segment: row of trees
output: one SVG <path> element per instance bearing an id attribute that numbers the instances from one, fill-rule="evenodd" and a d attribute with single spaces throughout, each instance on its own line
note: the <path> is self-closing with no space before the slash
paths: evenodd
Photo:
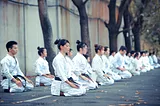
<path id="1" fill-rule="evenodd" d="M 108 22 L 104 21 L 104 25 L 105 25 L 109 32 L 109 45 L 111 50 L 117 50 L 117 38 L 119 34 L 123 32 L 125 40 L 125 46 L 126 44 L 128 50 L 130 51 L 132 49 L 131 44 L 130 35 L 131 37 L 130 30 L 132 30 L 134 37 L 134 46 L 136 51 L 140 51 L 140 37 L 139 35 L 142 28 L 143 19 L 144 15 L 141 14 L 144 12 L 144 9 L 151 0 L 121 0 L 120 6 L 118 7 L 116 5 L 117 0 L 110 0 L 110 1 L 109 5 L 107 5 L 109 9 L 109 20 Z M 55 55 L 55 53 L 52 47 L 53 47 L 53 36 L 52 29 L 50 21 L 48 17 L 47 2 L 47 0 L 38 0 L 39 14 L 43 35 L 45 47 L 48 51 L 48 55 L 47 59 L 49 63 L 51 72 L 53 72 L 53 70 L 51 66 L 51 63 Z M 91 54 L 90 41 L 88 23 L 88 16 L 86 10 L 86 3 L 90 0 L 72 0 L 73 4 L 77 7 L 79 13 L 80 19 L 81 39 L 83 42 L 87 43 L 89 50 L 89 55 Z M 123 17 L 124 19 L 124 26 L 123 30 L 119 30 L 121 25 L 122 19 Z M 107 1 L 108 3 L 108 0 L 100 0 L 105 2 Z M 118 8 L 118 12 L 115 10 Z"/>

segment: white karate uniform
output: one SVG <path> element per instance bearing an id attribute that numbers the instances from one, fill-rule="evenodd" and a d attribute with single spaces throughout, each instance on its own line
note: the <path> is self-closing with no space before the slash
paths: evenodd
<path id="1" fill-rule="evenodd" d="M 142 63 L 142 66 L 148 71 L 152 70 L 151 69 L 151 68 L 147 61 L 146 56 L 141 56 L 140 59 Z"/>
<path id="2" fill-rule="evenodd" d="M 111 66 L 110 66 L 112 70 L 113 68 L 113 62 L 114 58 L 111 54 L 109 57 L 109 61 Z"/>
<path id="3" fill-rule="evenodd" d="M 153 62 L 153 60 L 152 56 L 149 56 L 149 62 L 154 68 L 158 68 L 159 66 Z"/>
<path id="4" fill-rule="evenodd" d="M 108 56 L 102 55 L 102 57 L 104 65 L 103 68 L 104 66 L 105 73 L 109 75 L 109 77 L 110 75 L 112 79 L 116 81 L 121 80 L 121 76 L 120 76 L 116 73 L 113 72 L 111 68 L 111 64 L 108 58 L 106 57 Z"/>
<path id="5" fill-rule="evenodd" d="M 130 60 L 130 67 L 131 69 L 128 71 L 133 74 L 131 75 L 137 76 L 135 75 L 140 75 L 140 68 L 138 66 L 138 61 L 137 63 L 138 60 L 133 58 L 131 55 Z"/>
<path id="6" fill-rule="evenodd" d="M 123 68 L 124 68 L 125 64 L 124 61 L 125 63 L 124 56 L 122 56 L 119 52 L 115 54 L 117 55 L 114 56 L 113 65 L 113 72 L 117 73 L 118 74 L 123 78 L 131 78 L 132 76 L 132 75 L 129 71 L 125 70 L 126 71 L 122 71 L 116 68 L 120 67 Z"/>
<path id="7" fill-rule="evenodd" d="M 87 87 L 88 85 L 88 89 L 94 89 L 98 86 L 96 84 L 91 81 L 87 82 L 89 81 L 84 80 L 80 77 L 79 77 L 81 74 L 85 74 L 89 75 L 88 70 L 87 72 L 88 67 L 87 69 L 88 65 L 87 67 L 88 63 L 87 60 L 82 54 L 78 53 L 77 54 L 72 60 L 74 62 L 75 68 L 76 69 L 75 73 L 79 78 L 79 81 L 82 83 L 86 84 Z"/>
<path id="8" fill-rule="evenodd" d="M 0 63 L 2 68 L 2 76 L 5 77 L 6 77 L 6 78 L 2 80 L 1 85 L 3 88 L 4 89 L 9 89 L 9 92 L 21 92 L 33 89 L 35 87 L 30 83 L 29 83 L 21 78 L 17 77 L 21 80 L 23 86 L 22 87 L 18 87 L 13 81 L 10 81 L 14 78 L 12 77 L 18 75 L 24 76 L 24 75 L 20 69 L 19 64 L 19 63 L 16 57 L 15 58 L 11 56 L 8 53 L 1 61 Z"/>
<path id="9" fill-rule="evenodd" d="M 52 79 L 50 78 L 48 78 L 44 76 L 41 75 L 46 74 L 50 74 L 48 63 L 45 58 L 39 57 L 36 61 L 34 67 L 36 69 L 34 69 L 37 76 L 36 79 L 36 86 L 39 86 L 41 82 L 42 83 L 46 86 L 49 85 L 51 85 L 52 81 Z"/>
<path id="10" fill-rule="evenodd" d="M 140 70 L 139 72 L 136 68 L 136 64 L 137 64 L 134 58 L 131 56 L 131 57 L 127 59 L 128 63 L 127 67 L 129 68 L 127 69 L 132 75 L 137 76 L 135 75 L 140 75 Z"/>
<path id="11" fill-rule="evenodd" d="M 54 58 L 52 63 L 53 67 L 55 70 L 55 76 L 60 78 L 61 80 L 60 91 L 64 92 L 64 95 L 67 96 L 78 96 L 82 95 L 86 93 L 86 89 L 80 86 L 80 88 L 76 89 L 77 88 L 72 88 L 70 85 L 65 82 L 65 81 L 69 80 L 67 79 L 71 77 L 71 76 L 68 70 L 67 69 L 67 61 L 65 57 L 59 52 L 59 54 Z"/>
<path id="12" fill-rule="evenodd" d="M 158 60 L 156 56 L 157 55 L 153 55 L 152 57 L 153 61 L 153 63 L 155 63 L 157 67 L 160 67 L 160 63 L 159 65 Z"/>
<path id="13" fill-rule="evenodd" d="M 141 72 L 147 72 L 146 68 L 145 68 L 142 66 L 142 63 L 140 59 L 137 60 L 135 57 L 136 69 Z M 143 68 L 142 68 L 143 67 Z"/>
<path id="14" fill-rule="evenodd" d="M 92 62 L 92 67 L 95 71 L 97 75 L 97 80 L 95 81 L 99 82 L 100 85 L 109 85 L 114 84 L 114 80 L 110 77 L 111 78 L 104 77 L 105 71 L 104 69 L 103 71 L 104 67 L 103 69 L 104 65 L 102 57 L 97 54 L 96 54 L 93 59 Z"/>

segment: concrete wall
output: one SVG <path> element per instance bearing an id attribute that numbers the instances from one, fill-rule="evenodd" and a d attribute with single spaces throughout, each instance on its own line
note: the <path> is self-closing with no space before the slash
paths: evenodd
<path id="1" fill-rule="evenodd" d="M 5 0 L 0 0 L 0 20 L 1 18 L 0 25 L 0 60 L 5 56 L 7 52 L 5 46 L 6 42 L 10 40 L 15 40 L 18 42 L 19 46 L 19 52 L 17 55 L 22 71 L 28 75 L 34 75 L 33 65 L 35 61 L 38 57 L 37 52 L 37 46 L 44 46 L 42 32 L 39 18 L 38 7 L 34 6 L 18 4 Z M 49 5 L 53 5 L 51 6 L 53 7 L 48 7 L 48 12 L 52 27 L 53 33 L 53 39 L 55 40 L 58 38 L 65 38 L 69 40 L 71 44 L 71 48 L 73 49 L 75 55 L 76 51 L 76 40 L 81 39 L 80 35 L 80 31 L 79 18 L 78 16 L 61 7 L 60 7 L 52 6 L 57 4 L 58 4 L 63 6 L 77 14 L 78 14 L 78 12 L 76 8 L 71 1 L 72 0 L 47 0 L 48 4 Z M 92 57 L 93 57 L 95 53 L 94 50 L 94 46 L 92 46 L 96 43 L 104 45 L 108 45 L 109 44 L 108 37 L 108 31 L 106 27 L 104 25 L 102 21 L 95 19 L 93 19 L 89 18 L 89 30 L 91 43 Z M 104 2 L 93 0 L 94 1 L 89 1 L 86 5 L 87 10 L 89 17 L 96 18 L 100 18 L 104 20 L 109 20 L 109 12 L 106 1 Z M 37 5 L 37 0 L 13 0 L 16 1 L 21 2 L 25 1 L 25 3 Z M 121 36 L 119 36 L 118 44 L 120 45 L 124 45 L 124 39 L 122 34 Z M 56 45 L 54 48 L 55 48 L 56 54 L 58 51 Z"/>

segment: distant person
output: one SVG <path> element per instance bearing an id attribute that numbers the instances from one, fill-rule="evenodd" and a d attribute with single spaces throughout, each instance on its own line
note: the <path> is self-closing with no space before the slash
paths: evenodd
<path id="1" fill-rule="evenodd" d="M 159 65 L 158 60 L 155 52 L 154 50 L 152 57 L 154 65 L 155 63 L 157 67 L 160 67 L 160 63 Z"/>
<path id="2" fill-rule="evenodd" d="M 110 77 L 106 72 L 105 74 L 105 69 L 102 67 L 104 67 L 103 58 L 102 60 L 102 55 L 104 55 L 104 47 L 100 45 L 96 44 L 95 45 L 95 51 L 96 53 L 92 61 L 92 66 L 93 70 L 95 70 L 97 77 L 96 81 L 97 81 L 99 85 L 109 85 L 114 84 L 114 79 L 113 81 L 112 77 Z"/>
<path id="3" fill-rule="evenodd" d="M 125 46 L 121 46 L 118 53 L 116 53 L 115 57 L 114 55 L 113 65 L 114 69 L 113 67 L 113 72 L 117 73 L 118 74 L 123 78 L 131 78 L 132 76 L 132 75 L 125 67 L 125 58 L 124 57 L 127 50 Z"/>
<path id="4" fill-rule="evenodd" d="M 41 47 L 42 48 L 38 47 L 37 46 L 39 58 L 37 59 L 34 66 L 36 75 L 37 75 L 36 78 L 36 83 L 35 81 L 37 87 L 38 86 L 42 86 L 42 85 L 46 86 L 51 85 L 52 81 L 52 80 L 54 77 L 54 76 L 50 74 L 48 62 L 46 60 L 47 54 L 47 50 L 45 48 Z"/>
<path id="5" fill-rule="evenodd" d="M 103 60 L 105 73 L 107 74 L 112 78 L 114 78 L 112 79 L 116 81 L 121 80 L 121 76 L 119 76 L 116 72 L 115 74 L 112 70 L 112 67 L 110 66 L 112 66 L 110 61 L 109 60 L 110 48 L 106 46 L 104 48 L 104 55 L 102 55 L 102 58 Z"/>
<path id="6" fill-rule="evenodd" d="M 0 63 L 2 68 L 2 73 L 3 79 L 1 83 L 2 88 L 3 86 L 4 92 L 22 92 L 30 90 L 34 88 L 33 83 L 33 82 L 26 77 L 24 75 L 21 70 L 19 66 L 19 64 L 18 59 L 14 56 L 17 54 L 18 50 L 18 43 L 15 41 L 9 41 L 8 43 L 7 41 L 6 48 L 8 52 L 8 54 L 2 59 Z"/>
<path id="7" fill-rule="evenodd" d="M 77 85 L 78 84 L 73 81 L 75 80 L 71 80 L 71 76 L 70 74 L 67 66 L 66 53 L 68 53 L 70 49 L 70 44 L 68 40 L 64 39 L 59 39 L 61 40 L 57 40 L 56 39 L 55 44 L 58 45 L 59 52 L 53 60 L 52 64 L 54 69 L 55 69 L 55 80 L 60 82 L 60 84 L 59 85 L 55 85 L 57 92 L 59 87 L 60 89 L 58 90 L 62 92 L 64 96 L 78 96 L 82 95 L 86 93 L 86 89 L 82 87 Z M 51 91 L 52 93 L 52 88 L 54 91 L 51 85 Z M 53 85 L 55 84 L 53 83 L 52 83 Z M 60 95 L 60 92 L 59 93 Z"/>
<path id="8" fill-rule="evenodd" d="M 96 86 L 91 80 L 88 76 L 89 76 L 89 74 L 87 70 L 87 65 L 88 63 L 85 57 L 84 58 L 84 54 L 88 53 L 87 52 L 87 44 L 78 40 L 77 41 L 77 53 L 72 60 L 73 61 L 76 68 L 76 72 L 75 73 L 79 78 L 81 83 L 87 84 L 85 85 L 89 87 L 86 89 L 95 89 L 96 87 Z"/>

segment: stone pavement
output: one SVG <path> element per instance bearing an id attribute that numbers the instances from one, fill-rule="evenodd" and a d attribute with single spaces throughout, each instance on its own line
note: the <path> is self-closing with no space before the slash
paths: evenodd
<path id="1" fill-rule="evenodd" d="M 130 79 L 124 79 L 115 83 L 114 85 L 108 86 L 100 86 L 100 88 L 96 90 L 92 90 L 88 91 L 86 95 L 78 97 L 67 97 L 59 96 L 61 97 L 56 96 L 52 96 L 50 93 L 50 87 L 36 87 L 33 91 L 21 93 L 4 93 L 0 87 L 0 106 L 10 106 L 14 105 L 21 106 L 160 106 L 160 69 L 156 69 L 154 70 L 149 72 L 143 73 L 142 72 L 140 76 L 134 76 Z"/>

